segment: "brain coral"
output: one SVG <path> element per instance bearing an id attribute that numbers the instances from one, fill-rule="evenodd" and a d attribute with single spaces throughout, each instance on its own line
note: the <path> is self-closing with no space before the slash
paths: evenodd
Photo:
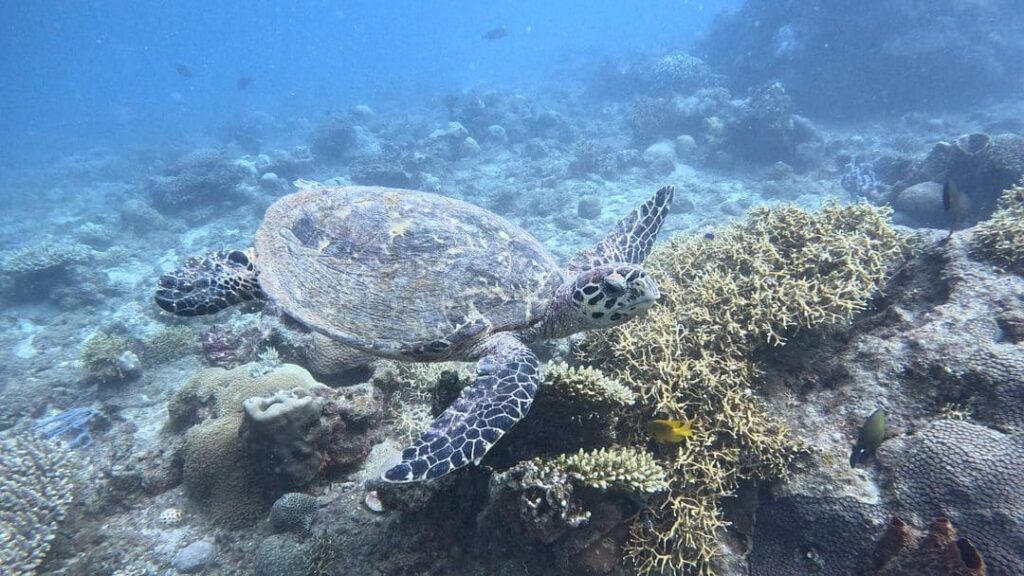
<path id="1" fill-rule="evenodd" d="M 825 497 L 793 496 L 780 499 L 762 507 L 758 512 L 753 548 L 749 558 L 750 576 L 771 576 L 785 574 L 819 574 L 823 576 L 838 576 L 863 573 L 884 527 L 886 516 L 884 509 L 880 506 L 863 503 L 848 497 Z"/>
<path id="2" fill-rule="evenodd" d="M 58 526 L 64 519 L 73 497 L 73 488 L 67 452 L 55 443 L 29 437 L 20 437 L 0 442 L 0 573 L 33 576 L 40 563 L 44 560 Z"/>
<path id="3" fill-rule="evenodd" d="M 927 525 L 933 518 L 944 517 L 952 521 L 960 535 L 969 539 L 978 549 L 993 574 L 1024 574 L 1024 449 L 1019 440 L 991 429 L 964 421 L 942 420 L 929 424 L 914 434 L 883 443 L 878 452 L 878 459 L 886 472 L 894 498 L 893 511 L 917 525 Z"/>
<path id="4" fill-rule="evenodd" d="M 309 389 L 319 386 L 309 373 L 301 367 L 285 364 L 266 374 L 254 376 L 252 365 L 244 365 L 234 369 L 210 368 L 197 374 L 178 390 L 168 405 L 169 423 L 172 428 L 187 428 L 183 453 L 183 478 L 190 495 L 201 503 L 217 522 L 230 526 L 238 526 L 257 520 L 265 511 L 272 496 L 255 489 L 252 484 L 253 463 L 239 433 L 244 420 L 242 404 L 247 398 L 269 395 L 280 390 L 299 388 Z"/>

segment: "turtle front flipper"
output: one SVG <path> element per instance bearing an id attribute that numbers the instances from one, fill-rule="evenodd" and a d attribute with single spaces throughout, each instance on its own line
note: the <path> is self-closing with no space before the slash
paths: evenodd
<path id="1" fill-rule="evenodd" d="M 485 454 L 512 426 L 526 415 L 530 408 L 540 379 L 539 360 L 519 339 L 509 333 L 500 333 L 488 337 L 479 345 L 482 356 L 477 365 L 477 373 L 470 385 L 464 389 L 452 405 L 444 411 L 413 445 L 403 451 L 398 462 L 384 470 L 382 479 L 389 482 L 411 482 L 437 478 L 470 463 L 478 464 Z"/>
<path id="2" fill-rule="evenodd" d="M 161 276 L 155 298 L 157 305 L 165 311 L 181 316 L 194 316 L 212 314 L 238 303 L 266 298 L 258 283 L 258 273 L 249 254 L 243 251 L 232 250 L 213 253 L 197 258 L 189 258 L 182 267 Z"/>
<path id="3" fill-rule="evenodd" d="M 674 194 L 674 186 L 666 186 L 657 191 L 655 195 L 639 206 L 618 222 L 614 229 L 595 246 L 576 255 L 569 264 L 568 269 L 570 273 L 576 273 L 612 263 L 641 264 L 653 247 L 656 237 L 666 219 Z"/>

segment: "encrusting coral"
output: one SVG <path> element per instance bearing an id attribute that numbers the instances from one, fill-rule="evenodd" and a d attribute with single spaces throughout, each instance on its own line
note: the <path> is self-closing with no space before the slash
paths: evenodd
<path id="1" fill-rule="evenodd" d="M 59 524 L 64 520 L 73 499 L 73 486 L 68 451 L 54 442 L 30 437 L 17 437 L 0 443 L 0 573 L 33 576 L 45 558 Z"/>
<path id="2" fill-rule="evenodd" d="M 1005 190 L 999 200 L 997 209 L 989 220 L 982 222 L 977 226 L 971 239 L 972 253 L 1016 272 L 1024 272 L 1024 179 L 1020 183 Z"/>
<path id="3" fill-rule="evenodd" d="M 198 337 L 194 330 L 186 326 L 179 325 L 165 327 L 144 339 L 143 346 L 143 358 L 147 364 L 154 365 L 170 361 L 188 355 L 198 348 Z"/>
<path id="4" fill-rule="evenodd" d="M 905 251 L 905 240 L 890 227 L 888 210 L 865 205 L 826 205 L 813 214 L 793 206 L 754 209 L 746 220 L 699 237 L 677 237 L 654 250 L 645 265 L 662 292 L 662 301 L 644 319 L 588 336 L 583 348 L 589 359 L 604 360 L 602 368 L 638 393 L 643 418 L 667 418 L 691 422 L 693 434 L 679 444 L 662 446 L 655 453 L 669 470 L 669 493 L 652 506 L 644 521 L 635 523 L 627 552 L 639 574 L 710 574 L 716 550 L 716 532 L 724 526 L 719 499 L 734 492 L 740 478 L 780 478 L 801 446 L 784 425 L 769 413 L 751 389 L 760 374 L 752 354 L 765 345 L 782 345 L 793 331 L 846 321 L 876 294 L 891 264 Z"/>
<path id="5" fill-rule="evenodd" d="M 240 434 L 244 420 L 243 401 L 250 398 L 269 395 L 281 390 L 310 389 L 320 386 L 307 371 L 297 366 L 285 364 L 266 374 L 255 376 L 251 365 L 244 365 L 229 371 L 219 368 L 206 369 L 194 376 L 178 390 L 168 405 L 169 424 L 172 429 L 186 429 L 183 453 L 183 479 L 188 492 L 207 508 L 215 520 L 228 526 L 239 526 L 259 519 L 269 504 L 266 493 L 253 489 L 253 465 L 250 454 Z"/>

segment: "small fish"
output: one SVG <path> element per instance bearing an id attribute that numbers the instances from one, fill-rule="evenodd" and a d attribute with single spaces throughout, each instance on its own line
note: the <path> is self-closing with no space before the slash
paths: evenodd
<path id="1" fill-rule="evenodd" d="M 175 63 L 176 70 L 179 75 L 186 78 L 190 78 L 194 76 L 192 69 L 188 66 L 180 62 Z"/>
<path id="2" fill-rule="evenodd" d="M 704 233 L 703 237 L 707 240 L 712 240 L 715 238 L 715 234 L 709 231 Z"/>
<path id="3" fill-rule="evenodd" d="M 249 76 L 242 76 L 236 81 L 236 86 L 239 91 L 243 91 L 247 89 L 251 84 L 253 82 L 253 78 Z"/>
<path id="4" fill-rule="evenodd" d="M 677 444 L 692 437 L 694 433 L 691 420 L 657 419 L 647 421 L 646 428 L 649 435 L 657 442 L 663 444 Z"/>
<path id="5" fill-rule="evenodd" d="M 967 210 L 968 204 L 966 196 L 960 191 L 954 180 L 948 178 L 943 187 L 942 194 L 943 208 L 950 218 L 950 227 L 949 236 L 951 236 L 956 228 L 963 220 Z"/>
<path id="6" fill-rule="evenodd" d="M 490 30 L 484 34 L 483 33 L 482 39 L 491 40 L 496 40 L 504 38 L 508 35 L 508 30 L 503 26 L 501 26 Z"/>
<path id="7" fill-rule="evenodd" d="M 850 458 L 850 466 L 855 468 L 857 464 L 864 461 L 869 455 L 873 454 L 876 448 L 885 440 L 887 421 L 886 413 L 880 408 L 874 411 L 865 421 L 859 431 L 858 439 L 852 450 Z"/>

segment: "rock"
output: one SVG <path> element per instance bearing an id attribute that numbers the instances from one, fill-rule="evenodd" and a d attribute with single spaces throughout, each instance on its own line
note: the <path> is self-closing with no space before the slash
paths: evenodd
<path id="1" fill-rule="evenodd" d="M 218 551 L 215 544 L 207 540 L 200 540 L 192 543 L 179 551 L 172 560 L 172 565 L 179 573 L 188 574 L 198 573 L 204 569 L 216 559 Z"/>
<path id="2" fill-rule="evenodd" d="M 357 105 L 352 108 L 351 113 L 352 118 L 359 121 L 366 121 L 374 117 L 374 112 L 370 106 L 363 104 Z"/>
<path id="3" fill-rule="evenodd" d="M 600 217 L 602 210 L 601 204 L 598 198 L 594 197 L 584 197 L 579 200 L 577 208 L 577 213 L 580 218 L 590 220 L 594 220 Z"/>
<path id="4" fill-rule="evenodd" d="M 480 151 L 480 145 L 473 137 L 466 137 L 461 144 L 459 148 L 459 155 L 462 157 L 469 157 L 477 155 Z"/>
<path id="5" fill-rule="evenodd" d="M 694 138 L 687 134 L 679 135 L 675 140 L 675 152 L 679 159 L 685 160 L 694 158 L 698 151 L 698 147 Z"/>
<path id="6" fill-rule="evenodd" d="M 894 207 L 911 225 L 940 228 L 948 227 L 950 219 L 944 210 L 942 198 L 943 184 L 929 181 L 916 184 L 905 189 L 898 194 L 894 202 Z"/>
<path id="7" fill-rule="evenodd" d="M 507 143 L 508 137 L 506 130 L 503 126 L 495 124 L 488 127 L 487 130 L 487 137 L 489 141 L 502 144 Z"/>
<path id="8" fill-rule="evenodd" d="M 381 514 L 385 511 L 385 507 L 381 501 L 376 490 L 368 491 L 363 502 L 367 509 L 377 514 Z"/>
<path id="9" fill-rule="evenodd" d="M 668 140 L 662 140 L 647 147 L 643 153 L 643 157 L 648 163 L 666 162 L 670 162 L 674 163 L 676 159 L 676 149 L 675 144 Z"/>
<path id="10" fill-rule="evenodd" d="M 266 172 L 259 179 L 260 186 L 265 189 L 274 190 L 281 188 L 283 183 L 282 179 L 274 172 Z"/>

